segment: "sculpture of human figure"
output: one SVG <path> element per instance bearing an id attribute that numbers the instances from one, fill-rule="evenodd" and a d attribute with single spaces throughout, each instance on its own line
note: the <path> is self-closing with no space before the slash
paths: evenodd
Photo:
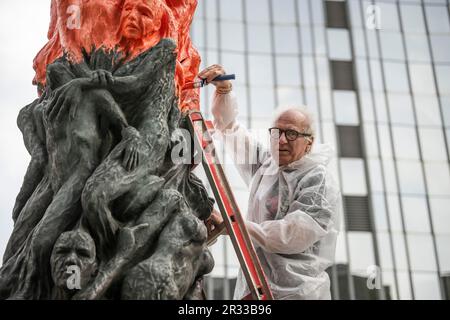
<path id="1" fill-rule="evenodd" d="M 54 246 L 50 260 L 52 279 L 54 283 L 52 299 L 59 300 L 69 300 L 80 290 L 84 288 L 90 283 L 97 273 L 97 265 L 95 245 L 93 240 L 89 234 L 81 229 L 65 232 L 59 237 Z"/>
<path id="2" fill-rule="evenodd" d="M 191 209 L 187 208 L 173 217 L 161 233 L 154 252 L 149 259 L 143 261 L 126 273 L 122 286 L 122 299 L 127 300 L 179 300 L 184 298 L 188 293 L 193 294 L 192 285 L 203 275 L 211 272 L 214 266 L 214 260 L 206 245 L 207 231 L 204 222 L 195 216 Z"/>
<path id="3" fill-rule="evenodd" d="M 148 155 L 150 143 L 147 139 L 156 136 L 153 150 L 156 157 L 152 163 L 158 163 L 158 158 L 162 158 L 167 147 L 168 125 L 168 116 L 170 111 L 178 112 L 178 108 L 171 90 L 173 83 L 173 75 L 170 71 L 176 44 L 167 40 L 116 70 L 119 75 L 113 79 L 107 71 L 98 70 L 91 74 L 91 78 L 79 76 L 87 75 L 83 69 L 77 70 L 64 59 L 60 59 L 47 68 L 47 73 L 57 75 L 54 94 L 45 109 L 44 122 L 46 129 L 46 142 L 52 169 L 49 174 L 50 183 L 54 194 L 53 199 L 42 218 L 19 250 L 6 263 L 0 271 L 0 290 L 17 298 L 36 298 L 45 297 L 49 290 L 44 283 L 52 246 L 60 234 L 78 221 L 80 215 L 79 200 L 87 179 L 100 162 L 102 148 L 108 140 L 98 121 L 98 115 L 102 112 L 113 132 L 121 132 L 123 142 L 116 147 L 107 160 L 119 164 L 114 168 L 119 171 L 133 172 L 139 164 L 139 155 L 145 148 Z M 113 96 L 133 95 L 138 99 L 150 94 L 146 90 L 155 78 L 167 87 L 154 86 L 153 93 L 167 92 L 168 101 L 155 100 L 150 102 L 148 97 L 136 103 L 118 105 Z M 141 124 L 145 131 L 142 140 L 139 132 L 128 125 L 127 120 L 120 107 L 129 107 L 128 112 L 131 116 L 131 122 Z M 160 30 L 146 29 L 150 36 L 161 39 Z M 148 176 L 141 170 L 140 174 L 133 173 L 136 179 L 146 180 Z M 157 123 L 152 122 L 154 114 L 161 118 Z M 128 176 L 129 180 L 121 180 L 123 184 L 129 183 L 134 177 Z M 25 278 L 17 282 L 18 275 Z M 123 40 L 131 33 L 124 33 Z M 163 72 L 167 77 L 159 77 Z M 80 73 L 73 74 L 74 69 Z M 74 148 L 68 150 L 68 145 Z M 133 43 L 132 37 L 129 42 Z"/>
<path id="4" fill-rule="evenodd" d="M 93 282 L 88 286 L 75 295 L 74 299 L 85 300 L 90 300 L 101 299 L 112 285 L 116 284 L 121 278 L 124 271 L 142 261 L 151 254 L 152 247 L 163 229 L 171 219 L 181 211 L 188 210 L 182 195 L 177 191 L 173 189 L 161 189 L 148 207 L 142 213 L 139 217 L 120 229 L 118 236 L 117 244 L 114 256 L 110 260 L 105 262 L 100 268 L 99 274 Z"/>
<path id="5" fill-rule="evenodd" d="M 87 182 L 82 195 L 83 221 L 91 231 L 102 259 L 110 258 L 115 245 L 116 234 L 120 226 L 120 217 L 114 217 L 110 207 L 113 201 L 143 187 L 142 179 L 148 179 L 152 175 L 158 175 L 170 144 L 171 133 L 177 125 L 179 117 L 178 101 L 176 97 L 174 77 L 176 61 L 176 43 L 168 39 L 161 39 L 160 30 L 169 30 L 168 26 L 161 25 L 154 21 L 166 21 L 169 10 L 161 0 L 138 1 L 134 0 L 125 0 L 120 26 L 122 36 L 121 45 L 132 51 L 148 45 L 158 44 L 151 49 L 144 52 L 125 65 L 117 69 L 112 75 L 105 71 L 105 77 L 110 79 L 106 88 L 115 98 L 126 115 L 129 124 L 135 128 L 132 143 L 137 151 L 127 164 L 128 170 L 122 165 L 121 157 L 123 150 L 130 142 L 126 141 L 119 143 L 95 171 Z M 146 18 L 147 14 L 153 15 L 153 21 Z"/>

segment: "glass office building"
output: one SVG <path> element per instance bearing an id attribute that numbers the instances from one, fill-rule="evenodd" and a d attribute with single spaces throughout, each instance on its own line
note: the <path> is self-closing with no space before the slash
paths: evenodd
<path id="1" fill-rule="evenodd" d="M 238 75 L 233 88 L 239 100 L 239 120 L 251 130 L 269 128 L 274 107 L 281 105 L 307 105 L 316 117 L 317 141 L 334 144 L 336 155 L 330 167 L 339 181 L 343 196 L 343 214 L 336 254 L 336 264 L 329 270 L 333 299 L 449 299 L 450 270 L 450 33 L 449 0 L 324 1 L 320 0 L 200 0 L 192 30 L 193 41 L 203 56 L 203 67 L 215 63 L 223 64 L 229 72 Z M 231 298 L 239 265 L 229 239 L 222 237 L 212 248 L 217 267 L 207 281 L 207 293 L 210 298 Z M 248 190 L 231 164 L 226 167 L 242 212 L 247 208 Z M 206 88 L 202 93 L 202 108 L 208 117 L 213 88 Z"/>

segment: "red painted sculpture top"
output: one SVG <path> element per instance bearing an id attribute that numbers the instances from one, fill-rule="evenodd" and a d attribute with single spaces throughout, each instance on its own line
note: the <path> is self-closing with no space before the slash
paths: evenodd
<path id="1" fill-rule="evenodd" d="M 48 34 L 48 42 L 37 55 L 34 60 L 34 67 L 36 74 L 33 83 L 42 86 L 46 83 L 46 66 L 66 53 L 75 63 L 83 59 L 82 51 L 90 52 L 94 48 L 103 48 L 107 50 L 116 49 L 128 55 L 127 59 L 131 60 L 146 50 L 158 43 L 161 38 L 169 37 L 175 40 L 178 46 L 176 81 L 181 110 L 197 109 L 199 105 L 199 89 L 189 90 L 181 90 L 184 84 L 194 81 L 200 65 L 200 56 L 197 50 L 192 45 L 189 32 L 198 0 L 51 0 L 51 19 Z"/>

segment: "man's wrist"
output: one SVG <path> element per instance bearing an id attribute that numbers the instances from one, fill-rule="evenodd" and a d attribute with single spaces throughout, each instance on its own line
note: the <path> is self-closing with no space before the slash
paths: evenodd
<path id="1" fill-rule="evenodd" d="M 226 84 L 218 86 L 216 86 L 216 92 L 219 94 L 227 94 L 231 92 L 232 90 L 232 85 L 231 81 L 227 81 Z"/>

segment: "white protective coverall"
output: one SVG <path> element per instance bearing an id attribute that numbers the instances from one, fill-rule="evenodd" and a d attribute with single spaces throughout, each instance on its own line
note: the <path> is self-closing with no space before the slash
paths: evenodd
<path id="1" fill-rule="evenodd" d="M 263 149 L 240 124 L 235 122 L 230 131 L 222 131 L 221 137 L 229 154 L 233 159 L 240 174 L 250 188 L 250 195 L 246 223 L 275 299 L 331 299 L 329 275 L 324 271 L 334 262 L 335 247 L 338 230 L 338 219 L 340 207 L 340 193 L 335 181 L 329 174 L 326 167 L 332 154 L 331 147 L 321 144 L 313 146 L 312 152 L 287 166 L 279 167 L 268 152 Z M 237 112 L 236 99 L 232 93 L 224 95 L 215 94 L 212 109 L 215 120 L 215 127 L 222 130 L 221 124 L 233 122 Z M 240 269 L 233 299 L 241 299 L 250 293 Z M 257 161 L 242 161 L 244 155 L 246 160 L 251 159 Z"/>

